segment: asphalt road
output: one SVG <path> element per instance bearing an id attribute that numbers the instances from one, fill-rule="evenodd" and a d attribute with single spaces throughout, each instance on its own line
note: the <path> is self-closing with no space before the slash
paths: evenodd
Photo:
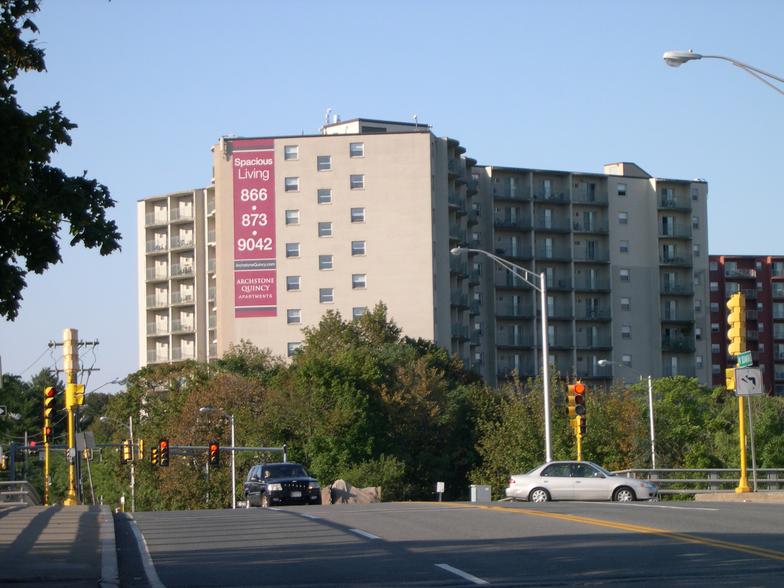
<path id="1" fill-rule="evenodd" d="M 145 540 L 157 577 L 150 586 L 421 586 L 467 586 L 488 584 L 495 586 L 624 585 L 645 586 L 781 586 L 784 581 L 784 509 L 774 504 L 670 503 L 569 503 L 504 503 L 477 505 L 462 503 L 394 503 L 260 509 L 136 513 L 135 521 Z"/>

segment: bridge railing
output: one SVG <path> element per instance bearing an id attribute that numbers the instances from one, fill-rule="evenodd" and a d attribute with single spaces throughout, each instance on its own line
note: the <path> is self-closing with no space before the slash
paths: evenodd
<path id="1" fill-rule="evenodd" d="M 13 504 L 19 504 L 32 506 L 41 504 L 41 498 L 33 486 L 25 480 L 19 481 L 0 481 L 0 504 L 6 505 Z"/>
<path id="2" fill-rule="evenodd" d="M 734 492 L 739 482 L 740 476 L 740 468 L 695 468 L 691 469 L 671 468 L 644 469 L 638 468 L 615 471 L 614 473 L 634 478 L 650 480 L 658 485 L 660 495 L 686 495 L 698 493 L 725 493 Z M 748 476 L 749 485 L 753 483 L 756 491 L 784 491 L 784 468 L 758 468 L 755 473 L 749 471 Z"/>

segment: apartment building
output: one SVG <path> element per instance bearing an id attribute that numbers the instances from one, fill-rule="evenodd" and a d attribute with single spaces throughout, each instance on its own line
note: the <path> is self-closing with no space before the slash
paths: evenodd
<path id="1" fill-rule="evenodd" d="M 515 372 L 524 377 L 535 375 L 541 368 L 540 294 L 479 251 L 450 256 L 452 247 L 463 246 L 492 253 L 546 277 L 549 361 L 561 374 L 599 380 L 683 374 L 710 381 L 708 324 L 707 186 L 706 182 L 654 178 L 632 163 L 608 164 L 601 174 L 478 165 L 455 138 L 437 137 L 427 125 L 365 119 L 326 123 L 320 134 L 270 137 L 223 138 L 213 148 L 213 183 L 207 188 L 142 199 L 138 204 L 139 246 L 140 364 L 217 357 L 244 338 L 285 358 L 302 344 L 302 327 L 315 325 L 328 308 L 354 318 L 381 301 L 406 335 L 429 339 L 452 351 L 493 385 Z M 612 363 L 600 368 L 600 358 Z"/>
<path id="2" fill-rule="evenodd" d="M 746 300 L 746 331 L 747 349 L 751 351 L 754 364 L 761 368 L 764 378 L 764 389 L 770 394 L 784 394 L 784 256 L 751 256 L 711 255 L 709 259 L 710 282 L 711 352 L 712 384 L 725 385 L 725 369 L 735 366 L 735 358 L 727 354 L 727 299 L 736 292 L 743 292 Z"/>

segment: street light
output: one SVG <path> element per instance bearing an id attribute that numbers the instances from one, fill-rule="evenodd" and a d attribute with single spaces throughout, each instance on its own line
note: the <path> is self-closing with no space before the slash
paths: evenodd
<path id="1" fill-rule="evenodd" d="M 219 413 L 224 417 L 228 417 L 230 421 L 231 437 L 231 487 L 232 509 L 236 509 L 236 481 L 235 458 L 235 422 L 234 415 L 226 412 L 221 409 L 217 409 L 209 406 L 199 407 L 199 412 L 202 414 L 207 414 L 212 412 Z"/>
<path id="2" fill-rule="evenodd" d="M 119 424 L 127 428 L 129 432 L 131 447 L 131 456 L 132 458 L 130 466 L 130 479 L 131 501 L 131 512 L 135 512 L 135 459 L 136 461 L 135 453 L 135 449 L 133 433 L 132 418 L 130 415 L 128 419 L 129 423 L 128 425 L 110 418 L 104 415 L 99 418 L 100 422 L 107 423 L 112 423 Z"/>
<path id="3" fill-rule="evenodd" d="M 541 297 L 541 324 L 543 379 L 545 441 L 546 463 L 552 460 L 550 425 L 549 388 L 550 384 L 549 377 L 549 354 L 547 332 L 547 307 L 545 273 L 537 274 L 521 266 L 512 263 L 490 252 L 480 249 L 461 247 L 455 247 L 450 250 L 451 254 L 456 256 L 465 252 L 482 254 L 490 258 L 515 276 L 540 293 Z M 537 278 L 539 283 L 535 283 Z"/>
<path id="4" fill-rule="evenodd" d="M 651 459 L 652 469 L 656 470 L 655 438 L 654 415 L 654 410 L 652 388 L 652 379 L 650 375 L 647 377 L 648 383 L 648 393 L 649 415 L 650 440 L 651 450 Z M 597 366 L 604 367 L 611 365 L 622 365 L 626 368 L 625 364 L 615 362 L 605 359 L 601 359 L 597 361 Z"/>
<path id="5" fill-rule="evenodd" d="M 663 58 L 666 64 L 672 67 L 678 67 L 686 62 L 703 59 L 717 59 L 726 61 L 745 71 L 781 94 L 784 94 L 784 90 L 773 84 L 765 78 L 774 80 L 780 83 L 784 83 L 784 79 L 765 71 L 732 58 L 718 55 L 706 55 L 695 53 L 691 50 L 687 51 L 668 51 L 663 54 Z"/>

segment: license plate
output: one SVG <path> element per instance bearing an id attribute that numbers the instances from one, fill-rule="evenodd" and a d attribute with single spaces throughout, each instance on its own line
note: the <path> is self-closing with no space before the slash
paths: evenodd
<path id="1" fill-rule="evenodd" d="M 293 498 L 300 498 L 302 495 L 301 491 L 291 491 L 290 496 Z"/>

